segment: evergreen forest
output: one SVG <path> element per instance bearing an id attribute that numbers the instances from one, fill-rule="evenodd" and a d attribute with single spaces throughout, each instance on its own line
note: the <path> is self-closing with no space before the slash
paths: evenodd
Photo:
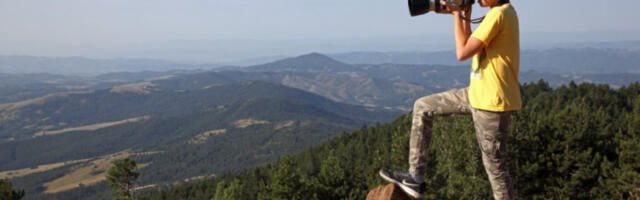
<path id="1" fill-rule="evenodd" d="M 521 85 L 524 108 L 512 115 L 508 145 L 509 169 L 515 180 L 519 195 L 522 199 L 640 199 L 640 82 L 615 89 L 608 86 L 585 83 L 578 85 L 573 83 L 553 89 L 544 81 Z M 396 170 L 406 170 L 411 119 L 410 114 L 399 117 L 390 124 L 378 124 L 342 135 L 297 154 L 280 157 L 277 162 L 184 185 L 154 189 L 140 194 L 138 199 L 364 199 L 370 189 L 385 183 L 376 173 L 381 168 L 390 168 Z M 427 185 L 427 199 L 492 199 L 491 190 L 482 163 L 470 116 L 461 115 L 436 119 L 430 150 L 429 171 L 425 174 Z"/>

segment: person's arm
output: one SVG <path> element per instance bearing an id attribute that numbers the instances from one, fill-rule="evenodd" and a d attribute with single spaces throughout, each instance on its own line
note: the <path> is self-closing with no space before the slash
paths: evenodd
<path id="1" fill-rule="evenodd" d="M 462 10 L 458 7 L 447 5 L 445 0 L 441 0 L 441 4 L 445 5 L 454 16 L 454 30 L 456 49 L 456 55 L 458 60 L 462 61 L 466 60 L 470 58 L 480 51 L 480 50 L 486 46 L 483 42 L 475 38 L 471 37 L 471 29 L 470 25 L 471 7 L 469 7 L 464 10 Z M 466 20 L 462 19 L 461 15 L 465 16 Z"/>

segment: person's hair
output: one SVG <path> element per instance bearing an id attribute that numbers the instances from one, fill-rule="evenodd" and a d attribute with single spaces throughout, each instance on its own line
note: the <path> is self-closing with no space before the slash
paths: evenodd
<path id="1" fill-rule="evenodd" d="M 510 1 L 508 0 L 500 0 L 498 3 L 498 5 L 501 5 L 506 3 L 510 3 Z"/>
<path id="2" fill-rule="evenodd" d="M 475 19 L 473 19 L 469 22 L 476 24 L 479 24 L 480 23 L 484 20 L 485 16 L 481 17 Z M 508 3 L 510 3 L 510 0 L 501 0 L 496 4 L 498 5 L 502 5 Z"/>

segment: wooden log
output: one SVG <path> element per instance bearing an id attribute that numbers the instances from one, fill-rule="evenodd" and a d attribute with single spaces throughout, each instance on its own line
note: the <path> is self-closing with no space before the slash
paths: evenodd
<path id="1" fill-rule="evenodd" d="M 399 187 L 394 184 L 389 184 L 382 186 L 382 185 L 370 191 L 367 196 L 366 200 L 410 200 L 410 199 Z"/>

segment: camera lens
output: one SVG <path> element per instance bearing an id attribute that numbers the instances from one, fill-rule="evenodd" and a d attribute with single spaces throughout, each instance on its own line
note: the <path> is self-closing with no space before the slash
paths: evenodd
<path id="1" fill-rule="evenodd" d="M 424 14 L 434 9 L 430 9 L 430 5 L 434 5 L 429 1 L 437 1 L 435 0 L 408 0 L 408 3 L 411 16 L 416 16 Z"/>
<path id="2" fill-rule="evenodd" d="M 430 12 L 428 11 L 433 11 L 437 13 L 446 13 L 446 7 L 440 4 L 440 0 L 408 0 L 408 3 L 411 16 L 416 16 L 424 14 Z M 475 3 L 475 0 L 445 0 L 450 4 L 454 4 L 460 6 L 464 6 L 471 5 Z"/>

